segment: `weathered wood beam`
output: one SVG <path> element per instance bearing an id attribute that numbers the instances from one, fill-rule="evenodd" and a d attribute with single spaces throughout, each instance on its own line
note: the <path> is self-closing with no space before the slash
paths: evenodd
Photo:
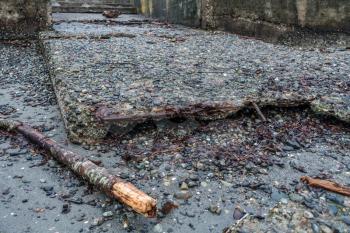
<path id="1" fill-rule="evenodd" d="M 339 184 L 332 181 L 318 179 L 310 178 L 312 177 L 303 176 L 302 178 L 301 176 L 301 181 L 311 186 L 311 187 L 320 188 L 336 193 L 338 193 L 346 196 L 350 196 L 350 187 L 347 187 Z"/>
<path id="2" fill-rule="evenodd" d="M 53 158 L 67 166 L 75 173 L 83 178 L 96 187 L 112 197 L 113 197 L 130 207 L 135 211 L 148 217 L 156 217 L 156 200 L 141 191 L 132 184 L 116 176 L 112 175 L 104 168 L 98 166 L 86 158 L 76 153 L 69 150 L 65 147 L 59 144 L 28 125 L 18 122 L 0 119 L 0 130 L 4 130 L 19 133 L 23 135 L 31 141 L 47 151 L 48 151 Z"/>

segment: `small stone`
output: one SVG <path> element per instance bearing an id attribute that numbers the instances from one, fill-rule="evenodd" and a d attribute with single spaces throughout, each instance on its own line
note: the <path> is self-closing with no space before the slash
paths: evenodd
<path id="1" fill-rule="evenodd" d="M 158 232 L 159 233 L 163 232 L 163 228 L 161 224 L 156 224 L 153 229 L 155 231 L 153 232 Z"/>
<path id="2" fill-rule="evenodd" d="M 2 192 L 3 195 L 8 195 L 10 192 L 10 188 L 5 188 Z"/>
<path id="3" fill-rule="evenodd" d="M 329 200 L 337 204 L 342 205 L 344 204 L 344 197 L 340 196 L 341 195 L 332 194 L 328 194 L 327 193 L 326 198 Z"/>
<path id="4" fill-rule="evenodd" d="M 210 205 L 212 206 L 208 206 L 210 207 L 208 208 L 211 213 L 219 215 L 221 214 L 222 210 L 219 206 L 215 205 Z"/>
<path id="5" fill-rule="evenodd" d="M 50 192 L 53 191 L 54 187 L 52 186 L 43 186 L 40 188 L 46 192 Z"/>
<path id="6" fill-rule="evenodd" d="M 190 180 L 195 181 L 199 181 L 199 176 L 197 175 L 191 174 L 189 177 Z"/>
<path id="7" fill-rule="evenodd" d="M 233 215 L 234 220 L 239 220 L 243 218 L 245 214 L 244 210 L 242 208 L 238 207 L 237 206 L 234 210 Z"/>
<path id="8" fill-rule="evenodd" d="M 95 226 L 99 226 L 103 224 L 105 220 L 104 219 L 103 217 L 96 217 L 98 218 L 94 218 L 92 222 L 92 225 Z"/>
<path id="9" fill-rule="evenodd" d="M 280 201 L 281 199 L 286 197 L 286 195 L 282 192 L 281 192 L 275 188 L 272 188 L 271 199 L 275 201 Z"/>
<path id="10" fill-rule="evenodd" d="M 311 212 L 307 211 L 304 211 L 304 217 L 308 219 L 310 219 L 314 218 L 314 216 Z"/>
<path id="11" fill-rule="evenodd" d="M 62 214 L 66 214 L 70 212 L 70 205 L 68 203 L 64 203 L 62 207 L 62 211 L 61 212 Z"/>
<path id="12" fill-rule="evenodd" d="M 332 216 L 336 216 L 338 212 L 338 210 L 337 206 L 333 205 L 330 205 L 328 208 L 329 212 Z"/>
<path id="13" fill-rule="evenodd" d="M 40 179 L 40 183 L 46 183 L 46 180 L 44 179 Z"/>
<path id="14" fill-rule="evenodd" d="M 324 225 L 323 225 L 320 227 L 321 231 L 321 232 L 326 233 L 333 233 L 332 228 L 331 230 L 328 226 Z"/>
<path id="15" fill-rule="evenodd" d="M 233 184 L 223 180 L 221 180 L 221 183 L 226 187 L 232 187 L 233 185 Z"/>
<path id="16" fill-rule="evenodd" d="M 200 162 L 197 162 L 195 167 L 199 170 L 203 170 L 204 168 L 204 164 Z"/>
<path id="17" fill-rule="evenodd" d="M 203 188 L 204 186 L 204 188 L 208 186 L 209 185 L 205 182 L 203 181 L 200 183 Z"/>
<path id="18" fill-rule="evenodd" d="M 311 227 L 313 231 L 313 233 L 319 233 L 320 232 L 320 228 L 316 223 L 312 223 Z"/>
<path id="19" fill-rule="evenodd" d="M 289 197 L 291 201 L 298 202 L 302 202 L 303 201 L 303 197 L 300 195 L 294 193 L 290 193 L 292 194 L 289 194 Z"/>
<path id="20" fill-rule="evenodd" d="M 80 215 L 75 219 L 79 222 L 80 222 L 84 220 L 86 215 L 84 214 L 82 214 Z"/>
<path id="21" fill-rule="evenodd" d="M 112 217 L 114 215 L 112 211 L 108 211 L 103 213 L 103 217 L 107 217 L 105 218 Z"/>
<path id="22" fill-rule="evenodd" d="M 191 198 L 192 196 L 193 195 L 188 192 L 178 192 L 174 194 L 174 196 L 176 199 L 187 200 Z"/>
<path id="23" fill-rule="evenodd" d="M 288 204 L 288 200 L 285 198 L 283 198 L 279 201 L 283 204 Z"/>
<path id="24" fill-rule="evenodd" d="M 350 216 L 342 216 L 342 218 L 341 218 L 344 223 L 350 226 Z"/>
<path id="25" fill-rule="evenodd" d="M 294 149 L 300 149 L 301 148 L 300 144 L 296 141 L 292 140 L 288 140 L 286 143 L 286 145 L 287 145 L 293 148 Z"/>
<path id="26" fill-rule="evenodd" d="M 182 182 L 181 186 L 180 187 L 181 190 L 188 190 L 189 188 L 186 182 Z"/>
<path id="27" fill-rule="evenodd" d="M 285 152 L 294 151 L 295 149 L 293 147 L 285 145 L 285 146 L 282 147 L 282 150 Z"/>
<path id="28" fill-rule="evenodd" d="M 8 149 L 6 152 L 11 156 L 15 156 L 27 153 L 28 151 L 25 149 L 21 150 L 20 148 L 15 148 L 11 149 Z"/>

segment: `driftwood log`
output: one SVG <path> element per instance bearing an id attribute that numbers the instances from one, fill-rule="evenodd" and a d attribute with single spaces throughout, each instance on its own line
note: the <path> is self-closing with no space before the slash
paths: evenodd
<path id="1" fill-rule="evenodd" d="M 106 169 L 98 166 L 87 159 L 69 150 L 28 125 L 18 122 L 0 119 L 0 130 L 4 130 L 12 132 L 16 132 L 21 134 L 40 147 L 48 151 L 53 158 L 67 166 L 75 173 L 83 178 L 93 185 L 112 197 L 113 197 L 130 207 L 135 211 L 148 217 L 156 217 L 156 200 L 146 194 L 135 187 L 134 185 L 108 173 Z"/>
<path id="2" fill-rule="evenodd" d="M 302 178 L 301 176 L 301 181 L 311 186 L 311 187 L 320 188 L 333 192 L 341 194 L 346 196 L 350 196 L 350 187 L 347 187 L 339 184 L 332 181 L 318 179 L 310 178 L 312 177 L 303 176 Z"/>

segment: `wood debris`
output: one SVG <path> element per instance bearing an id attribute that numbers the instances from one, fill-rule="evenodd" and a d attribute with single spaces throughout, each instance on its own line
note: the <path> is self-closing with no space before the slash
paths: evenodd
<path id="1" fill-rule="evenodd" d="M 116 176 L 112 175 L 104 168 L 97 165 L 88 159 L 69 150 L 65 147 L 59 144 L 28 125 L 18 122 L 0 119 L 0 130 L 4 130 L 19 133 L 23 135 L 31 141 L 47 151 L 48 151 L 53 158 L 67 166 L 74 172 L 96 187 L 130 207 L 135 211 L 148 217 L 156 217 L 156 200 L 141 191 L 132 184 Z"/>
<path id="2" fill-rule="evenodd" d="M 316 179 L 309 177 L 305 176 L 301 176 L 301 181 L 311 186 L 311 187 L 320 188 L 333 192 L 341 194 L 346 196 L 350 196 L 350 187 L 347 187 L 339 184 L 332 181 L 324 180 L 320 179 Z"/>

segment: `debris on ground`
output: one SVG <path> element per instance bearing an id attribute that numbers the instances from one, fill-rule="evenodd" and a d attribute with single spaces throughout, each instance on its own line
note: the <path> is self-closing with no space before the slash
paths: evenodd
<path id="1" fill-rule="evenodd" d="M 116 199 L 130 207 L 137 212 L 146 216 L 147 217 L 155 217 L 157 209 L 156 208 L 156 200 L 146 194 L 138 189 L 130 183 L 125 181 L 118 177 L 112 175 L 104 168 L 100 167 L 88 159 L 69 150 L 65 147 L 59 144 L 28 125 L 18 122 L 0 119 L 0 130 L 5 130 L 11 132 L 16 132 L 21 134 L 28 138 L 31 141 L 47 151 L 53 158 L 62 163 L 72 170 L 73 172 L 82 177 L 90 183 Z M 65 214 L 68 208 L 65 208 Z"/>
<path id="2" fill-rule="evenodd" d="M 326 180 L 318 179 L 310 178 L 312 177 L 303 176 L 302 178 L 301 176 L 301 181 L 304 182 L 312 187 L 325 189 L 332 192 L 338 193 L 343 195 L 350 196 L 350 187 L 346 187 L 335 182 Z"/>
<path id="3" fill-rule="evenodd" d="M 106 17 L 107 18 L 116 18 L 120 16 L 121 14 L 122 13 L 118 10 L 105 10 L 107 11 L 103 11 L 102 15 Z"/>

